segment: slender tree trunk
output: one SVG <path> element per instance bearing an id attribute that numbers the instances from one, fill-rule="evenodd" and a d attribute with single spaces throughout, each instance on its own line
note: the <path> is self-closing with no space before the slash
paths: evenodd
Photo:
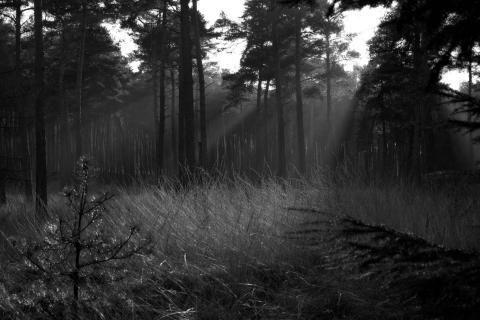
<path id="1" fill-rule="evenodd" d="M 82 186 L 80 191 L 81 195 L 80 203 L 76 213 L 76 219 L 73 232 L 73 243 L 75 250 L 75 268 L 72 274 L 73 288 L 73 304 L 74 316 L 78 318 L 79 286 L 80 288 L 80 269 L 81 271 L 80 261 L 82 254 L 82 229 L 84 226 L 83 222 L 84 204 L 85 199 L 84 198 L 87 194 L 87 185 Z"/>
<path id="2" fill-rule="evenodd" d="M 331 32 L 327 31 L 326 38 L 326 86 L 327 110 L 326 119 L 327 129 L 327 133 L 325 141 L 327 145 L 330 138 L 331 130 L 331 119 L 332 99 L 332 95 L 331 72 L 331 52 L 330 33 Z"/>
<path id="3" fill-rule="evenodd" d="M 181 101 L 180 94 L 181 91 L 180 86 L 180 67 L 179 65 L 178 85 L 179 103 L 178 108 L 179 108 L 178 115 L 178 159 L 177 163 L 179 170 L 178 169 L 180 178 L 185 174 L 184 170 L 186 165 L 185 156 L 186 153 L 185 148 L 185 121 L 184 106 L 180 102 Z"/>
<path id="4" fill-rule="evenodd" d="M 388 172 L 387 173 L 388 167 L 388 161 L 387 163 L 388 151 L 387 133 L 386 130 L 386 122 L 383 118 L 382 121 L 382 139 L 383 143 L 382 152 L 383 150 L 382 157 L 382 166 L 383 176 L 386 177 Z"/>
<path id="5" fill-rule="evenodd" d="M 180 58 L 180 65 L 179 69 L 180 73 L 179 86 L 179 102 L 184 124 L 183 124 L 184 148 L 185 150 L 184 157 L 181 161 L 181 177 L 183 182 L 187 182 L 187 174 L 193 172 L 195 165 L 195 150 L 194 119 L 193 88 L 191 43 L 190 34 L 191 27 L 190 18 L 189 0 L 181 0 L 180 25 L 181 29 Z"/>
<path id="6" fill-rule="evenodd" d="M 75 132 L 76 136 L 76 158 L 79 159 L 82 155 L 82 135 L 81 131 L 82 123 L 83 92 L 83 78 L 84 74 L 85 54 L 86 37 L 87 29 L 86 23 L 87 23 L 87 0 L 82 0 L 82 12 L 80 26 L 80 31 L 81 35 L 79 52 L 77 65 L 76 84 L 77 103 L 76 118 L 76 128 Z"/>
<path id="7" fill-rule="evenodd" d="M 297 127 L 298 162 L 300 174 L 305 175 L 306 173 L 306 159 L 305 140 L 303 110 L 303 97 L 301 81 L 302 50 L 302 25 L 301 18 L 302 20 L 301 12 L 299 8 L 297 8 L 295 14 L 296 14 L 295 19 L 296 28 L 295 33 L 296 33 L 295 50 L 295 70 L 296 98 Z"/>
<path id="8" fill-rule="evenodd" d="M 472 59 L 470 56 L 470 60 L 468 64 L 468 73 L 469 77 L 468 84 L 468 95 L 471 96 L 472 96 L 473 92 L 473 64 Z"/>
<path id="9" fill-rule="evenodd" d="M 66 60 L 67 59 L 66 48 L 67 43 L 66 38 L 66 27 L 65 22 L 61 16 L 61 47 L 58 84 L 59 102 L 59 109 L 63 116 L 63 127 L 62 125 L 64 134 L 60 141 L 65 140 L 70 141 L 71 137 L 70 122 L 70 111 L 66 103 L 65 96 L 65 82 Z M 60 157 L 61 164 L 62 178 L 66 181 L 73 170 L 72 164 L 69 157 L 70 152 L 64 148 L 65 144 L 61 144 L 62 153 Z"/>
<path id="10" fill-rule="evenodd" d="M 3 158 L 8 154 L 7 149 L 7 143 L 6 138 L 4 132 L 4 128 L 3 130 L 0 126 L 0 151 L 3 156 L 0 156 L 0 207 L 5 204 L 6 204 L 7 200 L 6 195 L 6 179 L 7 171 L 6 162 L 7 164 L 6 158 Z"/>
<path id="11" fill-rule="evenodd" d="M 19 110 L 20 120 L 20 128 L 22 163 L 24 194 L 27 200 L 31 199 L 32 195 L 32 188 L 30 168 L 30 156 L 27 145 L 28 141 L 27 137 L 28 133 L 27 113 L 26 110 L 23 97 L 21 83 L 22 79 L 22 66 L 21 53 L 22 49 L 21 42 L 21 30 L 22 8 L 22 4 L 21 0 L 16 0 L 15 5 L 16 12 L 15 23 L 15 92 L 17 108 Z"/>
<path id="12" fill-rule="evenodd" d="M 45 86 L 44 79 L 44 59 L 43 36 L 43 15 L 42 0 L 34 0 L 34 24 L 35 46 L 35 83 L 36 91 L 35 114 L 35 134 L 36 156 L 36 186 L 35 191 L 36 207 L 36 213 L 37 217 L 45 216 L 47 205 L 47 182 L 46 147 L 45 130 L 44 107 Z"/>
<path id="13" fill-rule="evenodd" d="M 201 141 L 199 153 L 200 164 L 205 170 L 207 165 L 207 153 L 208 149 L 207 138 L 206 110 L 206 96 L 205 87 L 204 68 L 202 58 L 202 52 L 200 34 L 200 26 L 198 10 L 197 5 L 197 0 L 193 0 L 193 12 L 194 34 L 195 40 L 196 58 L 198 77 L 199 88 L 200 108 L 200 135 Z"/>
<path id="14" fill-rule="evenodd" d="M 176 133 L 176 125 L 175 121 L 176 117 L 176 107 L 175 109 L 176 101 L 175 96 L 176 92 L 175 87 L 175 73 L 173 67 L 170 71 L 171 91 L 171 142 L 172 144 L 173 162 L 176 167 L 178 164 L 178 153 L 176 152 L 177 148 Z"/>
<path id="15" fill-rule="evenodd" d="M 417 96 L 412 103 L 414 115 L 414 123 L 413 152 L 412 177 L 418 182 L 420 181 L 423 170 L 423 154 L 422 150 L 423 148 L 424 118 L 425 108 L 427 107 L 428 93 L 426 92 L 428 80 L 428 63 L 424 46 L 423 34 L 419 31 L 415 36 L 413 52 L 414 56 L 414 62 L 416 73 L 415 86 L 416 84 Z M 423 28 L 419 28 L 418 30 L 423 30 Z"/>
<path id="16" fill-rule="evenodd" d="M 160 164 L 162 156 L 162 152 L 160 148 L 160 137 L 159 102 L 159 88 L 161 89 L 159 85 L 159 77 L 158 54 L 158 49 L 157 42 L 154 40 L 152 44 L 152 59 L 151 63 L 152 65 L 152 78 L 153 100 L 153 111 L 154 133 L 154 144 L 155 156 L 153 168 L 157 177 L 157 179 L 159 175 L 161 170 Z"/>
<path id="17" fill-rule="evenodd" d="M 468 95 L 471 97 L 473 94 L 473 61 L 472 63 L 473 48 L 472 50 L 469 58 L 468 69 L 468 74 L 469 78 L 468 83 Z M 474 146 L 474 142 L 472 132 L 470 132 L 469 135 L 470 156 L 471 164 L 472 169 L 476 168 Z M 472 118 L 471 114 L 469 114 L 468 119 L 469 122 L 471 122 Z"/>
<path id="18" fill-rule="evenodd" d="M 160 39 L 160 100 L 159 121 L 158 144 L 158 157 L 158 167 L 161 173 L 164 168 L 164 147 L 165 125 L 166 99 L 165 85 L 166 73 L 167 47 L 167 41 L 166 37 L 167 27 L 167 18 L 168 4 L 167 0 L 164 0 L 163 4 L 162 15 L 162 23 Z"/>
<path id="19" fill-rule="evenodd" d="M 265 165 L 270 165 L 268 160 L 266 159 L 269 159 L 269 154 L 270 146 L 268 142 L 267 143 L 268 139 L 269 129 L 268 131 L 269 125 L 269 97 L 270 85 L 271 81 L 268 77 L 266 81 L 266 86 L 264 92 L 263 120 L 262 127 L 263 127 L 262 134 L 262 144 L 264 147 L 263 153 L 262 168 L 265 168 Z"/>
<path id="20" fill-rule="evenodd" d="M 271 0 L 271 7 L 273 15 L 272 28 L 272 36 L 274 60 L 275 72 L 276 92 L 277 114 L 277 129 L 278 151 L 278 170 L 277 175 L 282 178 L 286 178 L 286 162 L 285 131 L 284 112 L 283 105 L 281 64 L 278 28 L 278 24 L 280 13 L 280 11 L 276 4 L 276 0 Z"/>
<path id="21" fill-rule="evenodd" d="M 263 96 L 264 112 L 263 111 L 264 120 L 266 121 L 268 118 L 268 109 L 270 85 L 271 81 L 272 80 L 268 79 L 266 81 L 266 85 Z"/>
<path id="22" fill-rule="evenodd" d="M 4 168 L 0 168 L 0 206 L 6 204 L 6 184 L 5 173 L 6 173 Z"/>
<path id="23" fill-rule="evenodd" d="M 258 74 L 257 94 L 256 111 L 256 124 L 255 141 L 256 161 L 255 165 L 257 172 L 261 173 L 263 170 L 263 150 L 261 133 L 262 131 L 262 110 L 261 106 L 262 100 L 262 86 L 263 82 L 261 76 L 261 72 L 259 69 Z"/>

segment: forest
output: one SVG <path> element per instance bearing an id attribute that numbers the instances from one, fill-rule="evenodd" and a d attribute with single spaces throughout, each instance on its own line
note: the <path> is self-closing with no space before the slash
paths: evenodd
<path id="1" fill-rule="evenodd" d="M 0 0 L 0 319 L 472 319 L 480 318 L 480 147 L 480 0 L 243 0 L 243 11 L 233 18 L 222 11 L 213 22 L 199 8 L 202 1 L 220 7 L 228 0 Z M 356 34 L 346 32 L 346 13 L 353 15 L 366 8 L 382 8 L 386 11 L 368 44 L 369 60 L 364 66 L 356 62 L 362 54 L 353 45 Z M 223 69 L 213 57 L 222 54 L 240 60 L 238 70 Z M 455 87 L 444 81 L 447 72 L 458 72 L 466 79 Z M 136 49 L 126 56 L 120 33 L 129 37 Z M 241 46 L 241 56 L 233 55 L 232 48 Z"/>

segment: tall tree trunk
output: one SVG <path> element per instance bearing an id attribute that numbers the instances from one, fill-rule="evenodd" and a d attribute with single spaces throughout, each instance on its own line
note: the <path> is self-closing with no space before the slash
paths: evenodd
<path id="1" fill-rule="evenodd" d="M 178 111 L 178 159 L 177 164 L 179 169 L 178 171 L 180 179 L 184 173 L 186 164 L 185 161 L 185 129 L 184 131 L 185 125 L 185 119 L 184 108 L 182 104 L 180 103 L 181 99 L 179 98 Z M 179 65 L 178 84 L 178 93 L 180 97 L 180 67 Z"/>
<path id="2" fill-rule="evenodd" d="M 66 27 L 65 20 L 60 16 L 61 22 L 61 48 L 60 59 L 58 84 L 59 100 L 59 109 L 63 116 L 63 131 L 64 133 L 63 140 L 70 141 L 71 139 L 70 116 L 70 110 L 65 97 L 65 78 L 67 59 L 67 52 Z M 62 146 L 62 153 L 60 157 L 62 175 L 63 183 L 67 182 L 69 177 L 73 171 L 73 164 L 71 160 L 71 153 L 65 148 L 65 144 L 63 142 Z"/>
<path id="3" fill-rule="evenodd" d="M 382 119 L 382 140 L 383 144 L 382 149 L 382 171 L 384 178 L 386 178 L 388 173 L 388 153 L 388 143 L 387 138 L 386 123 L 385 119 Z"/>
<path id="4" fill-rule="evenodd" d="M 268 77 L 266 80 L 266 84 L 263 96 L 263 105 L 262 126 L 262 130 L 261 130 L 263 150 L 262 164 L 262 168 L 265 169 L 265 165 L 269 166 L 270 165 L 268 160 L 269 156 L 270 144 L 266 141 L 268 141 L 269 125 L 268 127 L 269 121 L 269 104 L 268 106 L 269 101 L 269 97 L 270 85 L 271 81 Z"/>
<path id="5" fill-rule="evenodd" d="M 17 108 L 19 110 L 20 120 L 20 128 L 22 163 L 23 178 L 24 194 L 27 200 L 31 199 L 32 195 L 32 189 L 30 167 L 30 156 L 27 145 L 28 141 L 27 137 L 28 133 L 27 112 L 23 98 L 21 83 L 22 79 L 22 66 L 21 53 L 22 49 L 21 42 L 21 30 L 22 8 L 22 4 L 21 0 L 16 0 L 15 5 L 16 12 L 15 23 L 15 92 Z"/>
<path id="6" fill-rule="evenodd" d="M 196 61 L 197 67 L 199 88 L 200 108 L 200 135 L 201 141 L 199 153 L 200 164 L 205 170 L 207 165 L 207 153 L 208 149 L 207 140 L 206 108 L 206 98 L 205 87 L 204 68 L 202 58 L 202 52 L 200 34 L 200 26 L 198 10 L 197 5 L 197 0 L 193 0 L 193 17 L 196 57 Z"/>
<path id="7" fill-rule="evenodd" d="M 471 96 L 472 96 L 473 92 L 473 66 L 472 57 L 470 57 L 468 64 L 468 74 L 469 78 L 468 83 L 468 95 Z"/>
<path id="8" fill-rule="evenodd" d="M 262 133 L 262 110 L 261 106 L 262 102 L 262 88 L 263 80 L 261 76 L 261 72 L 259 69 L 258 74 L 257 92 L 256 113 L 256 123 L 255 142 L 256 160 L 255 166 L 258 173 L 261 173 L 263 170 L 263 149 L 261 131 Z"/>
<path id="9" fill-rule="evenodd" d="M 87 23 L 87 0 L 82 0 L 82 10 L 80 26 L 81 39 L 80 40 L 80 46 L 78 54 L 76 81 L 77 106 L 76 115 L 76 128 L 75 132 L 76 136 L 76 155 L 77 161 L 82 155 L 82 135 L 81 131 L 82 123 L 83 92 L 83 81 L 85 58 L 86 33 L 87 29 L 86 23 Z"/>
<path id="10" fill-rule="evenodd" d="M 286 177 L 286 162 L 285 129 L 282 89 L 282 77 L 281 70 L 280 51 L 278 29 L 278 24 L 280 13 L 280 11 L 276 4 L 276 0 L 271 0 L 271 9 L 273 14 L 272 21 L 272 36 L 274 60 L 275 72 L 276 95 L 277 113 L 277 129 L 278 151 L 278 168 L 277 175 L 282 178 Z"/>
<path id="11" fill-rule="evenodd" d="M 176 114 L 176 107 L 175 109 L 176 101 L 175 96 L 176 92 L 175 87 L 175 72 L 173 68 L 170 69 L 171 92 L 171 140 L 172 144 L 173 162 L 176 167 L 178 164 L 178 154 L 176 150 L 177 150 L 176 132 L 176 125 L 175 121 L 176 117 L 175 112 Z"/>
<path id="12" fill-rule="evenodd" d="M 295 31 L 296 35 L 295 48 L 295 70 L 296 98 L 297 129 L 298 160 L 299 170 L 300 174 L 305 175 L 306 173 L 306 161 L 305 138 L 304 128 L 303 107 L 303 98 L 301 80 L 302 49 L 302 25 L 301 20 L 302 18 L 300 8 L 297 8 L 295 14 L 296 14 L 295 19 Z"/>
<path id="13" fill-rule="evenodd" d="M 42 0 L 34 0 L 34 25 L 35 47 L 35 86 L 36 90 L 35 113 L 35 134 L 36 156 L 36 180 L 35 197 L 36 203 L 35 210 L 37 217 L 45 216 L 47 205 L 47 182 L 46 149 L 45 129 L 44 108 L 45 85 L 44 80 L 44 59 L 43 36 L 43 15 Z"/>
<path id="14" fill-rule="evenodd" d="M 473 94 L 473 64 L 472 60 L 473 50 L 472 48 L 471 51 L 468 64 L 468 77 L 469 75 L 468 84 L 468 95 L 471 97 Z M 469 143 L 470 149 L 469 147 L 470 155 L 471 167 L 473 170 L 476 166 L 474 147 L 474 142 L 473 136 L 471 131 L 469 134 Z M 469 114 L 468 119 L 469 122 L 471 122 L 472 118 L 471 114 Z"/>
<path id="15" fill-rule="evenodd" d="M 325 149 L 330 138 L 331 130 L 331 119 L 332 99 L 332 95 L 331 72 L 331 44 L 330 33 L 331 32 L 327 31 L 326 36 L 326 89 L 327 109 L 326 118 L 327 132 L 325 142 Z"/>
<path id="16" fill-rule="evenodd" d="M 414 115 L 414 125 L 413 150 L 412 177 L 418 182 L 420 181 L 423 170 L 423 160 L 424 152 L 422 152 L 423 147 L 424 125 L 424 115 L 426 111 L 428 100 L 427 86 L 429 77 L 428 61 L 427 60 L 424 37 L 424 33 L 419 31 L 415 36 L 413 48 L 414 62 L 416 72 L 415 77 L 415 83 L 417 94 L 412 104 Z M 421 26 L 418 30 L 425 30 Z"/>
<path id="17" fill-rule="evenodd" d="M 159 105 L 159 77 L 158 54 L 158 49 L 157 42 L 154 40 L 152 44 L 152 62 L 151 60 L 152 68 L 152 78 L 153 100 L 153 111 L 154 133 L 154 142 L 155 158 L 153 168 L 158 179 L 160 172 L 160 165 L 162 154 L 159 140 L 160 136 Z"/>
<path id="18" fill-rule="evenodd" d="M 6 204 L 6 171 L 5 173 L 6 168 L 0 168 L 0 206 Z"/>
<path id="19" fill-rule="evenodd" d="M 160 85 L 160 99 L 159 122 L 158 143 L 157 147 L 158 157 L 158 167 L 161 173 L 164 169 L 164 147 L 165 125 L 166 99 L 165 85 L 166 73 L 167 47 L 167 41 L 166 37 L 167 27 L 167 20 L 168 4 L 167 0 L 163 0 L 162 17 L 162 23 L 160 39 L 160 79 L 159 77 Z"/>
<path id="20" fill-rule="evenodd" d="M 0 156 L 0 207 L 5 204 L 6 204 L 7 200 L 6 195 L 7 161 L 8 160 L 4 157 L 8 154 L 7 149 L 7 145 L 8 143 L 4 133 L 4 128 L 3 130 L 0 126 L 0 151 L 3 156 Z"/>
<path id="21" fill-rule="evenodd" d="M 187 183 L 188 173 L 193 172 L 195 165 L 195 157 L 194 114 L 193 93 L 192 60 L 190 31 L 191 29 L 189 4 L 190 0 L 181 0 L 180 22 L 181 36 L 180 42 L 179 89 L 179 99 L 180 111 L 182 119 L 182 132 L 180 133 L 184 138 L 184 143 L 182 143 L 184 147 L 183 159 L 180 159 L 180 174 L 182 181 Z"/>

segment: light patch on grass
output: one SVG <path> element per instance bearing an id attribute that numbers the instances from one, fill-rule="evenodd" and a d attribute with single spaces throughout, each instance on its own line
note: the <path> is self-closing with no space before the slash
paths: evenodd
<path id="1" fill-rule="evenodd" d="M 233 186 L 228 184 L 215 182 L 205 186 L 199 186 L 186 190 L 174 191 L 160 187 L 144 187 L 121 191 L 111 204 L 112 212 L 119 212 L 123 223 L 133 220 L 140 222 L 142 228 L 153 234 L 157 249 L 166 256 L 184 260 L 187 265 L 190 259 L 196 262 L 217 260 L 228 262 L 229 266 L 238 265 L 246 261 L 256 261 L 269 264 L 290 247 L 282 236 L 283 232 L 298 221 L 299 217 L 288 212 L 286 208 L 293 203 L 301 201 L 302 191 L 289 186 L 284 187 L 271 181 L 255 187 L 248 182 L 237 180 Z"/>
<path id="2" fill-rule="evenodd" d="M 152 234 L 157 253 L 169 259 L 181 261 L 185 264 L 208 264 L 214 262 L 226 264 L 230 267 L 242 264 L 246 261 L 268 264 L 296 250 L 292 244 L 284 239 L 283 232 L 303 218 L 285 209 L 291 205 L 304 206 L 312 196 L 305 186 L 268 181 L 255 185 L 238 178 L 233 181 L 211 181 L 205 185 L 196 186 L 186 189 L 176 189 L 171 186 L 154 186 L 140 185 L 128 188 L 114 187 L 100 187 L 98 192 L 105 191 L 113 192 L 115 196 L 107 204 L 106 222 L 120 234 L 131 225 L 139 226 L 142 232 Z M 37 228 L 33 217 L 31 204 L 25 204 L 23 197 L 9 197 L 9 204 L 0 211 L 2 222 L 2 230 L 7 236 L 16 235 L 26 236 Z M 54 217 L 66 210 L 64 197 L 59 193 L 49 197 L 49 210 Z"/>

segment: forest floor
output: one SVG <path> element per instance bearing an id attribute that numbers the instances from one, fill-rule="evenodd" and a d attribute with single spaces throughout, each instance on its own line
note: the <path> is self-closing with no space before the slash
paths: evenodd
<path id="1" fill-rule="evenodd" d="M 315 194 L 304 190 L 298 192 L 272 184 L 259 188 L 241 182 L 232 189 L 222 185 L 212 186 L 209 190 L 197 189 L 173 194 L 164 190 L 135 191 L 122 193 L 111 207 L 113 212 L 129 213 L 118 220 L 125 224 L 132 212 L 156 233 L 156 248 L 153 252 L 116 266 L 121 268 L 92 269 L 90 274 L 85 274 L 83 301 L 80 310 L 75 311 L 79 319 L 375 319 L 480 319 L 480 258 L 477 254 L 445 249 L 428 243 L 422 239 L 378 225 L 368 225 L 358 220 L 317 210 L 308 198 Z M 72 314 L 68 277 L 62 282 L 42 274 L 15 256 L 4 254 L 0 251 L 0 319 L 64 319 Z M 4 219 L 1 232 L 7 232 L 12 223 Z"/>

